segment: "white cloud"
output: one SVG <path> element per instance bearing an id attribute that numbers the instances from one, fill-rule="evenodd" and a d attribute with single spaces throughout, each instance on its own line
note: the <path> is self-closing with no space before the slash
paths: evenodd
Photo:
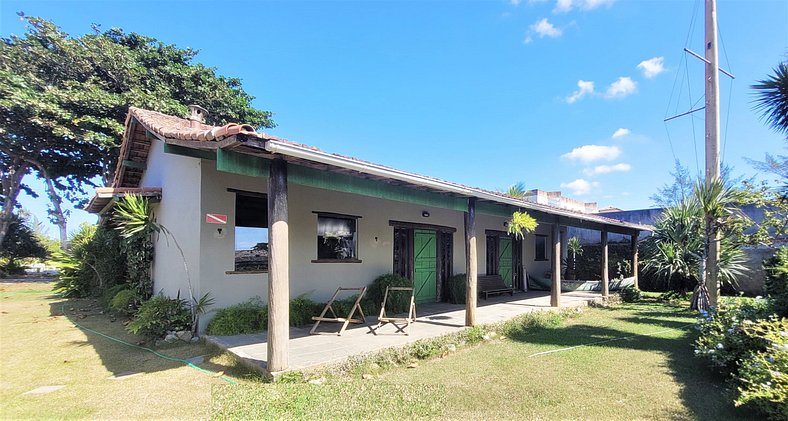
<path id="1" fill-rule="evenodd" d="M 590 176 L 602 174 L 607 174 L 615 172 L 628 172 L 632 168 L 630 164 L 622 163 L 611 165 L 604 165 L 596 166 L 592 168 L 587 168 L 583 171 L 586 175 Z"/>
<path id="2" fill-rule="evenodd" d="M 594 81 L 589 81 L 580 80 L 576 83 L 579 89 L 573 93 L 573 94 L 566 98 L 566 103 L 572 104 L 579 100 L 585 96 L 594 94 Z"/>
<path id="3" fill-rule="evenodd" d="M 653 57 L 653 58 L 640 62 L 636 67 L 642 70 L 645 77 L 650 79 L 656 76 L 665 71 L 664 64 L 664 57 Z"/>
<path id="4" fill-rule="evenodd" d="M 610 161 L 616 159 L 621 153 L 621 149 L 616 146 L 588 145 L 584 145 L 575 149 L 561 156 L 563 159 L 575 161 L 580 161 L 584 163 L 588 163 L 600 160 Z"/>
<path id="5" fill-rule="evenodd" d="M 576 8 L 585 11 L 593 10 L 603 6 L 611 6 L 616 0 L 557 0 L 555 8 L 553 10 L 554 13 L 566 13 Z"/>
<path id="6" fill-rule="evenodd" d="M 613 134 L 611 139 L 615 139 L 623 137 L 628 135 L 632 132 L 629 129 L 625 128 L 618 128 Z"/>
<path id="7" fill-rule="evenodd" d="M 543 18 L 530 26 L 530 31 L 539 35 L 540 38 L 548 37 L 553 38 L 560 37 L 562 34 L 562 29 L 556 28 L 553 24 L 549 22 L 547 18 Z"/>
<path id="8" fill-rule="evenodd" d="M 600 184 L 597 182 L 590 182 L 583 179 L 577 179 L 567 183 L 561 183 L 560 186 L 562 188 L 567 188 L 571 190 L 572 194 L 577 195 L 584 195 L 590 192 L 592 188 L 596 187 Z"/>
<path id="9" fill-rule="evenodd" d="M 521 0 L 510 0 L 510 4 L 513 6 L 519 6 L 519 5 L 521 2 Z"/>
<path id="10" fill-rule="evenodd" d="M 636 82 L 629 77 L 619 77 L 615 82 L 611 83 L 607 89 L 605 95 L 606 98 L 611 99 L 618 99 L 623 98 L 632 94 L 637 91 L 637 86 Z"/>

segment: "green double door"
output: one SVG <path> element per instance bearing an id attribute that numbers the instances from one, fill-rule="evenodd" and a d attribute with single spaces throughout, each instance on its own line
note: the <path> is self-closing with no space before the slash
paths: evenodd
<path id="1" fill-rule="evenodd" d="M 512 287 L 514 278 L 513 269 L 513 251 L 512 253 L 513 243 L 512 238 L 508 236 L 499 236 L 498 253 L 498 268 L 499 274 L 504 282 L 508 287 Z"/>
<path id="2" fill-rule="evenodd" d="M 437 298 L 437 231 L 423 230 L 416 229 L 414 232 L 413 243 L 414 255 L 413 282 L 415 290 L 415 299 L 417 303 L 435 302 Z"/>

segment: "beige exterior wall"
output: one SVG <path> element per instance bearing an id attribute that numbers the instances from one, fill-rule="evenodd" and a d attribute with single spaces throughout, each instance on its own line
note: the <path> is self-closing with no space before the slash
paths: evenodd
<path id="1" fill-rule="evenodd" d="M 393 264 L 393 229 L 388 222 L 393 220 L 453 227 L 456 231 L 453 236 L 453 273 L 465 273 L 465 244 L 462 212 L 307 187 L 289 183 L 290 284 L 291 298 L 304 294 L 316 301 L 326 301 L 338 286 L 351 287 L 366 286 L 379 275 L 392 272 Z M 228 188 L 267 194 L 267 179 L 239 175 L 217 171 L 215 162 L 164 153 L 160 142 L 154 142 L 143 186 L 162 186 L 163 199 L 156 209 L 158 220 L 170 229 L 185 249 L 196 296 L 210 292 L 215 301 L 214 310 L 255 298 L 267 302 L 268 277 L 266 273 L 244 274 L 230 273 L 234 268 L 235 232 L 235 193 L 229 192 Z M 313 263 L 317 250 L 317 211 L 360 216 L 357 223 L 357 254 L 362 263 Z M 154 273 L 155 289 L 174 296 L 180 288 L 182 297 L 186 296 L 185 279 L 177 250 L 163 238 L 157 240 Z M 486 273 L 486 230 L 504 231 L 506 218 L 478 214 L 476 220 L 478 273 Z M 528 234 L 523 242 L 525 271 L 541 275 L 550 269 L 550 225 L 541 224 L 536 233 L 548 234 L 546 252 L 548 261 L 534 262 L 534 236 Z M 227 214 L 228 225 L 207 224 L 205 220 L 205 213 Z M 201 320 L 202 330 L 214 314 L 210 313 Z M 429 211 L 430 217 L 422 217 L 422 211 Z"/>

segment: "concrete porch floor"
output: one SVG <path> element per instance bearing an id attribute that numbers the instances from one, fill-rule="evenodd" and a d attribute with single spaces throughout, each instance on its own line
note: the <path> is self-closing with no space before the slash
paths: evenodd
<path id="1" fill-rule="evenodd" d="M 350 325 L 341 337 L 330 333 L 338 331 L 340 324 L 322 322 L 318 330 L 323 334 L 309 335 L 310 327 L 290 328 L 289 355 L 289 370 L 302 370 L 339 363 L 350 357 L 379 351 L 387 348 L 404 346 L 422 339 L 432 338 L 464 330 L 465 305 L 442 303 L 416 305 L 417 321 L 410 326 L 409 335 L 396 333 L 396 328 L 389 323 L 381 327 L 373 334 L 368 327 L 377 325 L 377 315 L 368 315 L 364 325 Z M 512 296 L 505 295 L 479 301 L 476 314 L 477 324 L 481 325 L 506 321 L 522 314 L 538 311 L 556 311 L 550 305 L 550 291 L 517 292 Z M 266 371 L 267 336 L 264 332 L 259 334 L 228 336 L 206 336 L 206 340 L 234 354 L 252 367 Z M 561 294 L 561 308 L 584 306 L 593 301 L 601 301 L 601 294 L 590 292 L 569 292 Z"/>

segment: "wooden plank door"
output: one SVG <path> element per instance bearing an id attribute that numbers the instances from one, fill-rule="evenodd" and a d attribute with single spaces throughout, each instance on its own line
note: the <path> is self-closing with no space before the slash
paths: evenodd
<path id="1" fill-rule="evenodd" d="M 512 287 L 513 281 L 513 268 L 512 245 L 512 238 L 508 236 L 499 236 L 498 261 L 499 266 L 498 268 L 499 274 L 508 287 Z"/>
<path id="2" fill-rule="evenodd" d="M 437 298 L 436 290 L 437 286 L 436 282 L 437 276 L 437 234 L 435 231 L 423 230 L 414 230 L 414 275 L 413 280 L 415 291 L 415 298 L 417 303 L 435 302 Z"/>

